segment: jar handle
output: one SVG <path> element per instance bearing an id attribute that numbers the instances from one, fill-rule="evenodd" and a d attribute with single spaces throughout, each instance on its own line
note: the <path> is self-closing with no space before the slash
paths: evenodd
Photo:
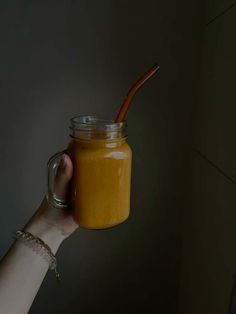
<path id="1" fill-rule="evenodd" d="M 54 190 L 55 176 L 56 178 L 57 169 L 59 165 L 61 158 L 61 157 L 64 153 L 68 153 L 67 149 L 60 152 L 58 152 L 52 156 L 49 160 L 47 164 L 47 194 L 46 196 L 48 203 L 54 207 L 59 208 L 66 208 L 70 205 L 69 204 L 68 200 L 65 200 L 61 199 L 55 194 Z"/>

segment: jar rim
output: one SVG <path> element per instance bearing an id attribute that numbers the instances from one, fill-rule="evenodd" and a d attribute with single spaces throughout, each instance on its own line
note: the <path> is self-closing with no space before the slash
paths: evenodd
<path id="1" fill-rule="evenodd" d="M 104 119 L 94 115 L 79 115 L 72 117 L 70 120 L 71 124 L 70 128 L 76 129 L 80 129 L 82 131 L 86 131 L 98 129 L 103 129 L 107 132 L 111 131 L 112 132 L 123 128 L 127 126 L 126 119 L 122 122 L 117 123 L 112 120 L 108 119 Z"/>
<path id="2" fill-rule="evenodd" d="M 112 120 L 107 119 L 103 119 L 95 115 L 78 115 L 71 118 L 70 121 L 70 130 L 72 131 L 72 135 L 76 137 L 84 137 L 84 136 L 104 138 L 118 138 L 126 136 L 126 130 L 127 126 L 126 121 L 121 122 L 117 123 Z"/>

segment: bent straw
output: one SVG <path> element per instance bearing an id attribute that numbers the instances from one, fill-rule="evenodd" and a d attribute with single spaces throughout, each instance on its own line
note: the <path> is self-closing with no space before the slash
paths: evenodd
<path id="1" fill-rule="evenodd" d="M 161 67 L 157 64 L 156 64 L 150 68 L 147 72 L 140 77 L 130 89 L 127 94 L 122 104 L 116 119 L 115 122 L 118 123 L 123 121 L 128 110 L 131 102 L 133 98 L 136 93 L 148 79 L 152 77 L 160 68 Z"/>

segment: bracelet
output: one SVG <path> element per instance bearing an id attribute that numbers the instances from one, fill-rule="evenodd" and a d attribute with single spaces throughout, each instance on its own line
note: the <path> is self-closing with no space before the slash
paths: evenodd
<path id="1" fill-rule="evenodd" d="M 44 241 L 28 232 L 24 231 L 17 231 L 16 234 L 16 238 L 21 240 L 34 251 L 38 254 L 42 256 L 48 263 L 50 269 L 55 271 L 55 272 L 57 279 L 60 279 L 60 275 L 57 271 L 57 261 L 55 256 L 52 252 L 50 248 Z"/>

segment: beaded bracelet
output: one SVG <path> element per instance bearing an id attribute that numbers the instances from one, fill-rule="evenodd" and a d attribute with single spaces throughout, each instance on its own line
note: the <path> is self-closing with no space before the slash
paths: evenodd
<path id="1" fill-rule="evenodd" d="M 38 254 L 42 256 L 48 263 L 51 270 L 54 270 L 56 275 L 57 279 L 60 279 L 60 275 L 57 271 L 57 263 L 55 255 L 52 252 L 50 248 L 44 241 L 28 232 L 24 231 L 17 231 L 16 234 L 16 238 L 21 240 L 34 251 Z"/>

